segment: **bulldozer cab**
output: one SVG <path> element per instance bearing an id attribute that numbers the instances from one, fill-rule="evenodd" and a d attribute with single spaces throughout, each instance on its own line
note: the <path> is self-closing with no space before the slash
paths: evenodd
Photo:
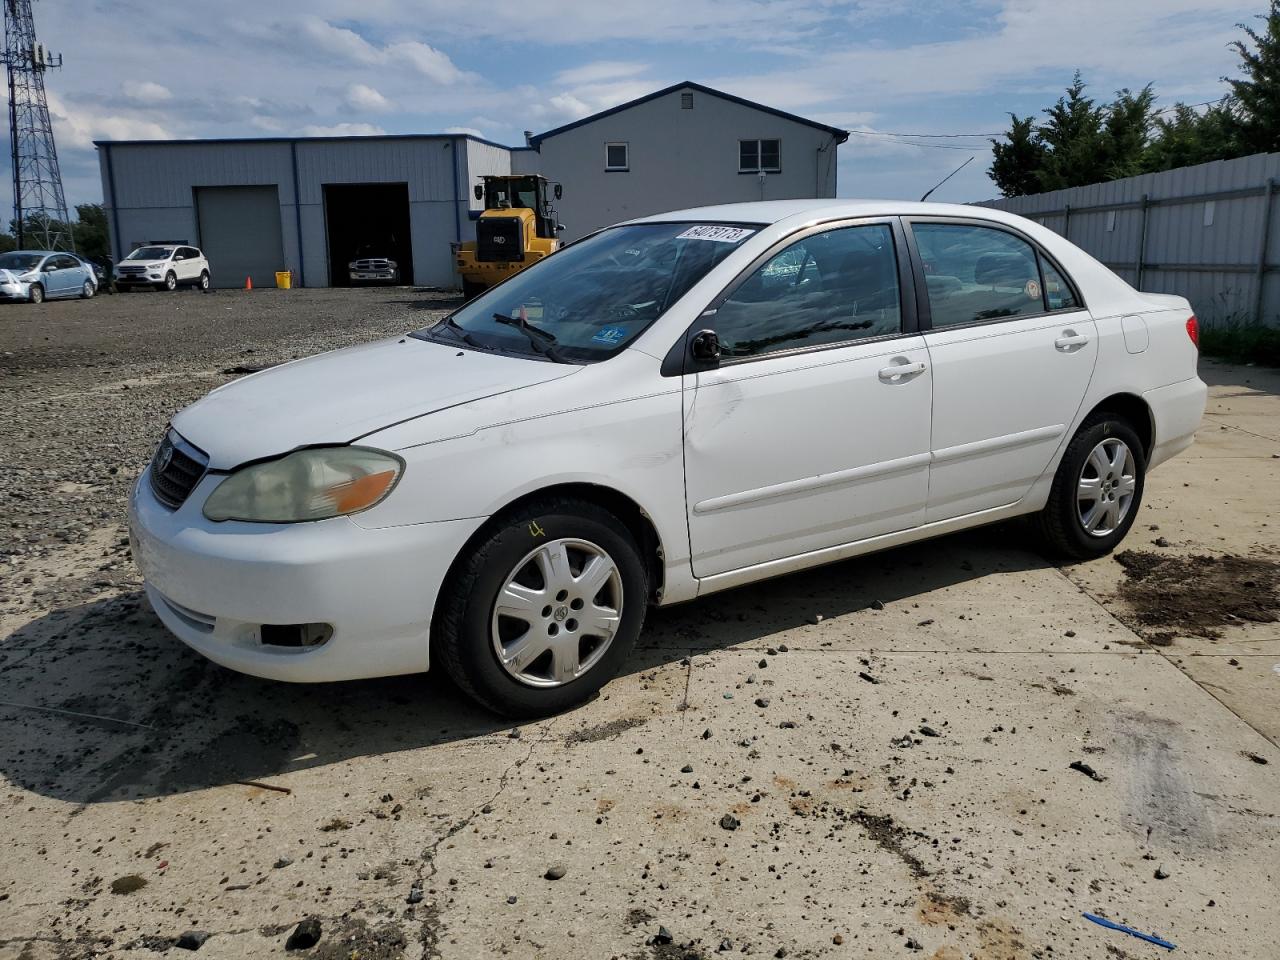
<path id="1" fill-rule="evenodd" d="M 483 177 L 483 185 L 475 188 L 477 199 L 484 199 L 486 210 L 528 209 L 534 214 L 536 236 L 545 239 L 556 239 L 559 226 L 548 196 L 548 188 L 552 187 L 557 200 L 561 194 L 560 184 L 551 185 L 544 177 L 533 175 L 519 175 L 507 176 L 491 175 Z"/>

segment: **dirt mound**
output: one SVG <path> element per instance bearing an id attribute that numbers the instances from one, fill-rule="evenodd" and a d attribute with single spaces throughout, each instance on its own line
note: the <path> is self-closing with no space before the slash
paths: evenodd
<path id="1" fill-rule="evenodd" d="M 1177 634 L 1217 638 L 1221 627 L 1243 621 L 1268 623 L 1280 620 L 1280 564 L 1268 559 L 1234 556 L 1173 556 L 1129 549 L 1115 556 L 1127 574 L 1118 591 L 1139 626 L 1162 637 Z"/>

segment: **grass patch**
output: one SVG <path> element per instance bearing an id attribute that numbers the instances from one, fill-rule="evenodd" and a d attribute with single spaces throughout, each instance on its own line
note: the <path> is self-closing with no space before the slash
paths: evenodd
<path id="1" fill-rule="evenodd" d="M 1217 358 L 1233 363 L 1249 363 L 1280 367 L 1280 327 L 1267 326 L 1252 320 L 1231 318 L 1213 323 L 1205 323 L 1201 326 L 1199 343 L 1201 355 Z"/>

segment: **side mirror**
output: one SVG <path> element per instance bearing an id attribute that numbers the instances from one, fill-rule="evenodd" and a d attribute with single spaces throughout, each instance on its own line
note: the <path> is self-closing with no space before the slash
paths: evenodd
<path id="1" fill-rule="evenodd" d="M 484 192 L 484 188 L 480 185 L 476 185 L 474 188 L 474 195 L 476 200 L 483 200 Z"/>
<path id="2" fill-rule="evenodd" d="M 721 354 L 721 349 L 718 336 L 714 330 L 706 329 L 696 333 L 692 339 L 690 348 L 693 359 L 706 364 L 718 364 Z"/>
<path id="3" fill-rule="evenodd" d="M 562 196 L 562 185 L 559 183 L 555 183 L 553 191 L 555 199 L 559 200 Z"/>

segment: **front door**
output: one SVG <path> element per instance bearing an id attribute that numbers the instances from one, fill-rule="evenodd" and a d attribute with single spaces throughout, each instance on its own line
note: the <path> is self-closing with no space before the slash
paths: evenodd
<path id="1" fill-rule="evenodd" d="M 1099 345 L 1094 322 L 1067 279 L 1049 259 L 1020 234 L 988 224 L 914 220 L 910 227 L 927 293 L 929 327 L 925 332 L 935 394 L 931 447 L 932 457 L 927 522 L 934 522 L 1015 503 L 1023 497 L 1051 462 L 1076 416 L 1092 375 Z"/>
<path id="2" fill-rule="evenodd" d="M 716 331 L 723 354 L 718 367 L 685 376 L 685 426 L 686 490 L 693 573 L 703 577 L 916 526 L 922 520 L 928 491 L 928 451 L 932 382 L 924 340 L 914 329 L 914 292 L 902 281 L 901 228 L 892 220 L 820 228 L 774 250 L 729 289 L 728 295 L 698 322 Z"/>

